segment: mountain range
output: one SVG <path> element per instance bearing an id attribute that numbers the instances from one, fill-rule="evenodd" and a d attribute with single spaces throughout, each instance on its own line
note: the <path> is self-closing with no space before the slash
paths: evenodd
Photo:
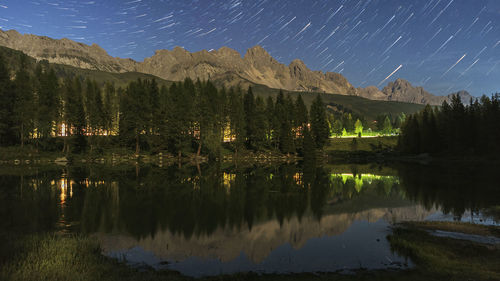
<path id="1" fill-rule="evenodd" d="M 166 80 L 175 81 L 180 81 L 188 77 L 192 79 L 211 80 L 218 84 L 228 87 L 235 86 L 247 87 L 255 84 L 283 90 L 305 92 L 316 92 L 345 95 L 357 96 L 373 100 L 406 102 L 420 104 L 440 105 L 443 101 L 450 99 L 451 95 L 445 96 L 436 96 L 426 91 L 421 87 L 414 87 L 408 81 L 401 79 L 391 82 L 381 90 L 374 86 L 363 88 L 355 88 L 342 74 L 330 72 L 312 71 L 299 59 L 293 60 L 288 66 L 277 61 L 266 50 L 259 46 L 255 46 L 247 50 L 243 57 L 236 51 L 227 47 L 223 47 L 217 50 L 208 51 L 204 50 L 192 53 L 180 47 L 176 47 L 172 50 L 159 50 L 152 56 L 140 62 L 129 59 L 118 58 L 110 56 L 106 51 L 96 44 L 88 45 L 67 39 L 58 40 L 43 36 L 38 36 L 29 34 L 23 35 L 14 30 L 4 31 L 0 30 L 0 45 L 22 52 L 38 60 L 47 60 L 52 63 L 67 65 L 79 68 L 115 73 L 137 72 L 153 75 Z M 473 97 L 465 91 L 457 93 L 465 103 Z"/>

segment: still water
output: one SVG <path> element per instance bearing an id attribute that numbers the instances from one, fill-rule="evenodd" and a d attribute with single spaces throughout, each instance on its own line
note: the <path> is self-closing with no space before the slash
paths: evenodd
<path id="1" fill-rule="evenodd" d="M 412 262 L 392 251 L 386 237 L 390 232 L 390 224 L 411 220 L 461 220 L 496 224 L 498 219 L 487 215 L 486 208 L 500 204 L 498 170 L 492 167 L 447 167 L 404 165 L 389 167 L 374 165 L 328 165 L 320 167 L 308 165 L 254 166 L 238 167 L 214 164 L 197 167 L 113 167 L 109 166 L 0 168 L 0 227 L 28 232 L 55 231 L 62 234 L 81 233 L 95 238 L 101 243 L 104 254 L 123 260 L 132 265 L 174 270 L 195 277 L 243 272 L 278 273 L 350 271 L 360 269 L 411 268 Z"/>

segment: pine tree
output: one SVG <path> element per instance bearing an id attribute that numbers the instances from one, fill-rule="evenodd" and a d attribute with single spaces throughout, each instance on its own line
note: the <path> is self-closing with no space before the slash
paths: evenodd
<path id="1" fill-rule="evenodd" d="M 276 126 L 277 143 L 278 147 L 282 153 L 292 153 L 295 151 L 293 134 L 292 129 L 293 124 L 291 116 L 293 113 L 293 103 L 289 96 L 285 98 L 281 90 L 276 100 L 275 110 Z"/>
<path id="2" fill-rule="evenodd" d="M 160 149 L 159 125 L 162 118 L 165 118 L 161 115 L 160 102 L 160 90 L 158 85 L 155 79 L 150 80 L 146 80 L 145 84 L 147 99 L 147 120 L 148 124 L 146 125 L 147 141 L 150 147 L 156 151 Z"/>
<path id="3" fill-rule="evenodd" d="M 342 136 L 343 126 L 343 125 L 340 119 L 336 119 L 333 125 L 333 133 L 334 133 L 336 137 Z"/>
<path id="4" fill-rule="evenodd" d="M 298 95 L 295 104 L 295 114 L 296 126 L 301 128 L 302 129 L 306 127 L 309 121 L 307 108 L 302 98 L 302 95 Z"/>
<path id="5" fill-rule="evenodd" d="M 329 137 L 329 129 L 328 124 L 326 118 L 326 111 L 325 106 L 322 100 L 320 95 L 317 95 L 311 106 L 310 114 L 311 122 L 311 132 L 315 141 L 316 145 L 318 149 L 322 149 L 326 143 Z"/>
<path id="6" fill-rule="evenodd" d="M 294 117 L 294 129 L 296 137 L 295 145 L 297 150 L 301 150 L 303 148 L 304 136 L 304 131 L 308 126 L 309 120 L 308 111 L 306 105 L 305 105 L 301 95 L 298 95 L 295 102 L 294 108 L 295 112 Z"/>
<path id="7" fill-rule="evenodd" d="M 395 129 L 400 129 L 405 121 L 406 117 L 407 116 L 403 113 L 401 113 L 396 119 L 394 126 Z"/>
<path id="8" fill-rule="evenodd" d="M 349 133 L 353 132 L 355 128 L 354 127 L 355 124 L 354 123 L 353 118 L 351 113 L 347 113 L 345 117 L 345 121 L 343 122 L 348 133 L 349 131 Z"/>
<path id="9" fill-rule="evenodd" d="M 261 97 L 257 97 L 255 101 L 255 123 L 256 125 L 254 134 L 255 138 L 255 145 L 257 149 L 262 149 L 266 145 L 267 141 L 267 134 L 269 125 L 268 123 L 268 119 L 266 115 L 266 105 Z"/>
<path id="10" fill-rule="evenodd" d="M 26 141 L 34 132 L 35 106 L 35 99 L 33 93 L 33 80 L 28 71 L 28 57 L 22 53 L 20 60 L 20 68 L 16 75 L 14 82 L 14 90 L 15 96 L 14 109 L 17 133 L 18 134 L 22 149 Z"/>
<path id="11" fill-rule="evenodd" d="M 316 144 L 312 135 L 311 132 L 308 127 L 305 127 L 303 131 L 304 136 L 303 141 L 303 146 L 301 151 L 305 161 L 315 161 L 316 157 Z"/>
<path id="12" fill-rule="evenodd" d="M 150 124 L 150 111 L 148 110 L 149 102 L 144 82 L 140 78 L 135 82 L 130 82 L 124 94 L 121 98 L 120 105 L 120 135 L 126 140 L 130 140 L 133 138 L 135 145 L 135 151 L 138 155 L 140 151 L 140 145 L 142 140 L 141 136 L 147 132 Z"/>
<path id="13" fill-rule="evenodd" d="M 358 118 L 355 124 L 355 134 L 360 137 L 361 137 L 361 136 L 363 132 L 363 127 L 362 123 Z"/>
<path id="14" fill-rule="evenodd" d="M 230 112 L 230 117 L 229 115 L 231 132 L 235 137 L 234 145 L 236 154 L 241 150 L 246 142 L 246 133 L 245 114 L 242 96 L 241 95 L 241 89 L 237 88 L 237 90 L 231 89 L 229 94 Z"/>
<path id="15" fill-rule="evenodd" d="M 158 110 L 156 118 L 155 116 L 156 122 L 155 126 L 157 129 L 157 133 L 158 135 L 156 139 L 157 142 L 154 146 L 159 150 L 168 150 L 171 138 L 171 137 L 169 128 L 173 121 L 168 111 L 173 110 L 172 100 L 170 97 L 168 88 L 164 84 L 160 89 L 159 93 L 158 106 Z"/>
<path id="16" fill-rule="evenodd" d="M 383 123 L 382 130 L 384 135 L 388 135 L 392 133 L 392 125 L 390 120 L 388 116 L 386 116 Z"/>
<path id="17" fill-rule="evenodd" d="M 14 144 L 16 139 L 15 134 L 13 130 L 14 124 L 14 111 L 13 111 L 15 100 L 14 100 L 12 84 L 10 80 L 10 76 L 9 71 L 2 55 L 0 53 L 0 104 L 3 106 L 0 106 L 0 146 L 5 146 Z"/>
<path id="18" fill-rule="evenodd" d="M 85 130 L 86 124 L 84 107 L 83 102 L 82 86 L 79 77 L 73 78 L 75 79 L 67 78 L 64 83 L 64 91 L 63 95 L 64 105 L 64 118 L 66 126 L 67 134 L 75 136 L 72 142 L 73 149 L 67 141 L 67 137 L 65 137 L 65 144 L 62 152 L 68 153 L 73 152 L 78 153 L 84 151 L 86 148 Z"/>
<path id="19" fill-rule="evenodd" d="M 90 136 L 90 148 L 93 152 L 95 148 L 98 145 L 96 136 L 101 133 L 104 126 L 104 112 L 103 105 L 102 94 L 101 90 L 95 81 L 91 81 L 90 79 L 86 79 L 85 86 L 86 97 L 85 102 L 86 100 L 87 122 L 86 131 Z"/>
<path id="20" fill-rule="evenodd" d="M 244 96 L 243 100 L 245 116 L 245 121 L 246 139 L 247 137 L 246 144 L 247 148 L 252 149 L 256 148 L 257 137 L 256 134 L 257 127 L 256 118 L 255 98 L 251 86 L 248 90 Z"/>
<path id="21" fill-rule="evenodd" d="M 103 115 L 104 121 L 103 123 L 104 129 L 108 135 L 110 134 L 113 129 L 115 123 L 117 119 L 117 110 L 116 106 L 117 102 L 116 99 L 116 90 L 114 84 L 107 82 L 104 87 L 103 110 Z"/>
<path id="22" fill-rule="evenodd" d="M 276 124 L 277 123 L 275 113 L 274 103 L 273 99 L 269 96 L 266 101 L 266 108 L 265 113 L 267 117 L 267 123 L 266 132 L 267 142 L 269 146 L 272 146 L 272 144 L 275 138 Z"/>
<path id="23" fill-rule="evenodd" d="M 426 105 L 424 109 L 420 114 L 420 125 L 421 123 L 420 130 L 420 151 L 423 152 L 432 153 L 436 151 L 436 144 L 435 146 L 436 141 L 437 131 L 436 122 L 434 117 L 434 113 L 430 105 Z"/>
<path id="24" fill-rule="evenodd" d="M 281 147 L 282 135 L 282 124 L 283 124 L 285 119 L 286 119 L 285 111 L 285 107 L 284 94 L 282 90 L 280 90 L 277 97 L 275 102 L 273 116 L 274 114 L 273 127 L 273 140 L 275 145 L 275 149 L 279 149 Z"/>

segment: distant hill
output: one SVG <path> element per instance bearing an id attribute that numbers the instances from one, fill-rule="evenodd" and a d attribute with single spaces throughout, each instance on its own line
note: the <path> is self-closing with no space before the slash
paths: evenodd
<path id="1" fill-rule="evenodd" d="M 52 63 L 72 66 L 82 69 L 95 70 L 110 73 L 144 73 L 156 76 L 168 81 L 180 81 L 188 77 L 192 79 L 211 80 L 227 87 L 239 85 L 243 88 L 257 84 L 276 89 L 283 89 L 288 91 L 313 92 L 351 96 L 358 96 L 374 100 L 399 101 L 420 104 L 427 104 L 438 105 L 450 97 L 432 95 L 420 87 L 414 87 L 407 81 L 400 79 L 390 83 L 381 91 L 375 87 L 360 88 L 356 89 L 345 77 L 338 73 L 315 71 L 310 70 L 301 60 L 297 59 L 291 62 L 288 66 L 280 63 L 261 47 L 257 46 L 248 49 L 244 56 L 232 49 L 225 47 L 210 52 L 205 50 L 198 52 L 191 53 L 179 47 L 169 50 L 159 50 L 151 57 L 139 62 L 130 59 L 114 58 L 96 44 L 90 46 L 67 39 L 56 40 L 43 36 L 38 36 L 29 34 L 23 35 L 14 30 L 4 31 L 0 30 L 0 46 L 4 46 L 21 51 L 38 60 L 45 59 Z M 464 101 L 470 97 L 467 92 L 462 92 Z"/>
<path id="2" fill-rule="evenodd" d="M 377 115 L 388 114 L 396 115 L 402 113 L 409 114 L 417 112 L 423 109 L 425 105 L 419 104 L 391 101 L 372 100 L 357 96 L 320 93 L 325 104 L 330 105 L 340 105 L 370 120 L 376 120 Z M 268 96 L 275 97 L 279 92 L 279 90 L 260 85 L 253 85 L 253 93 L 266 99 Z M 312 92 L 284 91 L 285 94 L 290 94 L 294 99 L 298 94 L 302 95 L 304 101 L 307 106 L 310 106 L 318 93 Z"/>

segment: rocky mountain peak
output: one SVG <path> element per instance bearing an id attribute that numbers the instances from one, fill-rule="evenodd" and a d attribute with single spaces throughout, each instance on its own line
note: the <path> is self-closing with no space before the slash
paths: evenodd
<path id="1" fill-rule="evenodd" d="M 299 59 L 294 59 L 290 64 L 289 66 L 292 67 L 297 67 L 303 69 L 307 69 L 307 67 L 303 61 Z"/>
<path id="2" fill-rule="evenodd" d="M 469 104 L 472 98 L 473 103 L 477 98 L 473 97 L 470 93 L 464 90 L 462 90 L 457 92 L 449 94 L 447 97 L 449 98 L 447 99 L 451 99 L 452 96 L 457 95 L 458 95 L 462 102 L 462 103 L 467 104 Z"/>
<path id="3" fill-rule="evenodd" d="M 224 47 L 219 48 L 216 52 L 216 54 L 221 56 L 228 57 L 238 58 L 241 59 L 241 57 L 240 53 L 235 50 L 228 47 L 222 46 Z"/>
<path id="4" fill-rule="evenodd" d="M 395 82 L 390 82 L 388 86 L 386 87 L 390 87 L 397 88 L 405 90 L 408 89 L 413 88 L 412 84 L 409 81 L 399 78 L 394 81 Z"/>
<path id="5" fill-rule="evenodd" d="M 181 47 L 176 47 L 172 50 L 159 50 L 151 57 L 146 59 L 142 62 L 112 57 L 103 49 L 96 44 L 88 45 L 67 39 L 58 40 L 47 37 L 28 34 L 23 35 L 14 30 L 4 31 L 0 30 L 0 45 L 21 51 L 32 57 L 40 60 L 45 59 L 52 63 L 65 64 L 80 68 L 97 70 L 116 73 L 136 71 L 157 76 L 164 79 L 174 81 L 180 81 L 188 77 L 195 79 L 211 79 L 217 83 L 229 86 L 239 85 L 245 87 L 251 84 L 259 84 L 274 88 L 295 91 L 311 91 L 345 95 L 358 95 L 369 99 L 397 101 L 426 104 L 440 104 L 445 100 L 449 100 L 450 96 L 435 96 L 427 92 L 421 87 L 413 87 L 407 80 L 399 79 L 390 83 L 381 91 L 375 87 L 361 88 L 355 89 L 344 76 L 338 73 L 315 71 L 311 71 L 302 60 L 295 59 L 288 66 L 280 63 L 271 56 L 265 49 L 258 45 L 248 49 L 243 58 L 238 51 L 225 47 L 209 52 L 205 50 L 199 52 L 191 53 Z M 468 103 L 471 97 L 467 92 L 457 92 L 463 101 Z"/>
<path id="6" fill-rule="evenodd" d="M 175 54 L 183 54 L 190 53 L 182 47 L 178 46 L 177 46 L 171 51 Z"/>
<path id="7" fill-rule="evenodd" d="M 271 57 L 269 53 L 263 48 L 259 45 L 257 45 L 253 47 L 248 49 L 244 57 L 245 58 L 267 58 Z"/>

